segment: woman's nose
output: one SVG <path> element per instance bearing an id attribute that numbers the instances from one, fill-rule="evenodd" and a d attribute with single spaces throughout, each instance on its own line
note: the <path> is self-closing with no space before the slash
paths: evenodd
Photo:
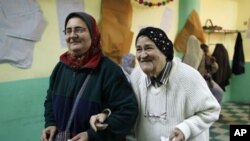
<path id="1" fill-rule="evenodd" d="M 73 36 L 73 38 L 77 38 L 78 36 L 78 34 L 74 31 L 73 30 L 70 34 L 71 39 Z"/>
<path id="2" fill-rule="evenodd" d="M 142 59 L 143 58 L 147 57 L 148 53 L 147 55 L 147 52 L 144 50 L 143 49 L 140 55 Z"/>

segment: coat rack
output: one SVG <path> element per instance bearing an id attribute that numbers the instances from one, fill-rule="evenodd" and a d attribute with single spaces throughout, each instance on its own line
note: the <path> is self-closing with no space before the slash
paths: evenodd
<path id="1" fill-rule="evenodd" d="M 225 29 L 221 30 L 205 30 L 203 31 L 209 34 L 214 33 L 220 33 L 229 34 L 241 32 L 246 32 L 246 30 L 230 30 Z"/>
<path id="2" fill-rule="evenodd" d="M 209 43 L 210 38 L 210 34 L 224 34 L 224 41 L 223 41 L 225 44 L 225 39 L 227 34 L 232 34 L 240 32 L 246 32 L 246 30 L 233 30 L 223 29 L 221 30 L 204 30 L 204 32 L 208 34 L 208 38 L 207 42 L 209 42 L 206 44 L 210 45 L 214 45 L 217 43 Z"/>

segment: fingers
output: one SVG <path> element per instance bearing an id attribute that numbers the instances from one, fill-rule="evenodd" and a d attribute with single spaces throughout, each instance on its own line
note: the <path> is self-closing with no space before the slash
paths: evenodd
<path id="1" fill-rule="evenodd" d="M 80 139 L 80 135 L 78 135 L 76 136 L 71 139 L 68 140 L 70 141 L 78 141 Z"/>
<path id="2" fill-rule="evenodd" d="M 172 132 L 169 137 L 169 141 L 173 141 L 174 137 L 175 139 L 175 134 L 176 133 Z"/>
<path id="3" fill-rule="evenodd" d="M 47 141 L 47 137 L 46 139 L 47 136 L 46 133 L 42 132 L 41 139 L 41 141 Z"/>
<path id="4" fill-rule="evenodd" d="M 45 129 L 42 131 L 41 140 L 42 141 L 48 141 L 49 135 L 49 133 L 46 133 L 50 131 L 46 129 Z"/>
<path id="5" fill-rule="evenodd" d="M 102 123 L 106 120 L 107 116 L 106 114 L 102 113 L 101 113 L 97 115 L 97 118 L 100 123 Z"/>
<path id="6" fill-rule="evenodd" d="M 171 141 L 184 141 L 184 135 L 180 129 L 176 128 L 175 128 L 173 132 L 170 134 L 169 139 Z"/>
<path id="7" fill-rule="evenodd" d="M 176 130 L 175 130 L 170 134 L 169 139 L 171 141 L 173 141 L 177 134 Z"/>
<path id="8" fill-rule="evenodd" d="M 54 126 L 50 126 L 48 127 L 44 129 L 43 129 L 41 137 L 41 141 L 52 141 L 53 138 L 56 131 L 56 127 Z"/>
<path id="9" fill-rule="evenodd" d="M 78 134 L 74 137 L 73 138 L 68 140 L 69 141 L 88 141 L 88 136 L 87 132 L 82 132 Z"/>
<path id="10" fill-rule="evenodd" d="M 177 136 L 175 137 L 171 140 L 169 141 L 185 141 L 181 139 L 181 138 Z"/>
<path id="11" fill-rule="evenodd" d="M 98 130 L 103 130 L 107 128 L 108 126 L 108 124 L 98 123 L 96 123 L 96 126 Z"/>
<path id="12" fill-rule="evenodd" d="M 55 132 L 50 132 L 49 141 L 53 141 L 53 139 Z"/>
<path id="13" fill-rule="evenodd" d="M 181 136 L 177 136 L 175 137 L 174 137 L 172 141 L 184 141 Z"/>
<path id="14" fill-rule="evenodd" d="M 97 115 L 93 115 L 95 116 L 91 116 L 90 121 L 89 120 L 91 128 L 96 132 L 97 130 L 96 125 L 95 125 L 97 121 Z"/>
<path id="15" fill-rule="evenodd" d="M 102 113 L 98 114 L 93 116 L 91 116 L 90 121 L 90 125 L 92 129 L 96 132 L 99 130 L 103 130 L 107 128 L 108 124 L 104 124 L 102 123 L 106 120 L 107 116 L 106 114 Z"/>

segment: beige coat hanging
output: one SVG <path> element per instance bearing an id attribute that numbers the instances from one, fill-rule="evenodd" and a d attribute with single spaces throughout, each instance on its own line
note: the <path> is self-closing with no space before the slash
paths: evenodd
<path id="1" fill-rule="evenodd" d="M 132 40 L 133 36 L 133 32 L 130 31 L 131 26 L 132 14 L 132 7 L 130 1 L 126 0 L 102 0 L 101 11 L 101 21 L 99 25 L 100 31 L 101 32 L 102 46 L 104 54 L 106 55 L 113 60 L 118 63 L 120 63 L 121 57 L 125 54 L 129 53 Z"/>
<path id="2" fill-rule="evenodd" d="M 180 52 L 185 53 L 186 51 L 186 46 L 187 40 L 190 35 L 193 35 L 197 37 L 201 43 L 205 43 L 205 37 L 201 24 L 199 17 L 196 11 L 194 10 L 193 10 L 190 15 L 183 28 L 179 33 L 176 38 L 174 44 L 175 49 Z"/>

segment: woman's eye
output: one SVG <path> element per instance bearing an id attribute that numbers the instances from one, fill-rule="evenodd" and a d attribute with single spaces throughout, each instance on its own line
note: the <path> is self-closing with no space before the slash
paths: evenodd
<path id="1" fill-rule="evenodd" d="M 76 27 L 78 28 L 75 28 L 75 32 L 78 33 L 83 33 L 84 32 L 84 28 L 80 27 Z"/>
<path id="2" fill-rule="evenodd" d="M 143 49 L 137 48 L 136 51 L 139 52 Z"/>

